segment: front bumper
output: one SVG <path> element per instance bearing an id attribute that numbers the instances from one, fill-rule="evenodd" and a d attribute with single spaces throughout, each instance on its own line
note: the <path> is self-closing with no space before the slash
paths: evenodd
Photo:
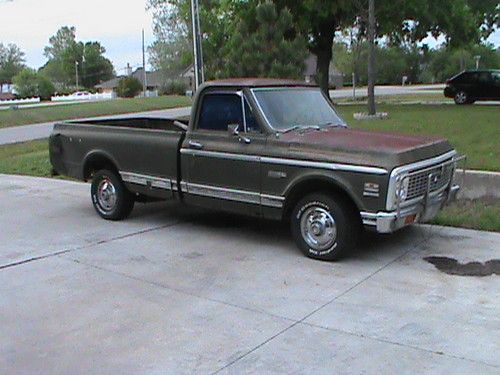
<path id="1" fill-rule="evenodd" d="M 444 205 L 456 199 L 457 194 L 460 188 L 458 185 L 454 185 L 449 188 L 433 195 L 431 194 L 424 198 L 418 203 L 407 207 L 401 208 L 397 211 L 389 212 L 379 212 L 375 213 L 365 212 L 361 212 L 362 223 L 369 228 L 374 229 L 379 233 L 391 233 L 405 226 L 415 223 L 423 223 L 432 220 L 438 213 Z"/>

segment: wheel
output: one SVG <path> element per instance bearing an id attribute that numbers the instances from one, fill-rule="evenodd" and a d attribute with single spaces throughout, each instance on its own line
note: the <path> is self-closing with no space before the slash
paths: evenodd
<path id="1" fill-rule="evenodd" d="M 91 189 L 91 196 L 93 205 L 97 213 L 103 218 L 109 220 L 122 220 L 129 216 L 134 206 L 134 197 L 126 188 L 121 180 L 115 172 L 103 169 L 95 173 L 92 180 Z"/>
<path id="2" fill-rule="evenodd" d="M 360 233 L 361 227 L 360 220 L 352 206 L 340 195 L 322 192 L 309 194 L 298 202 L 292 212 L 291 221 L 291 227 L 292 235 L 298 247 L 305 255 L 314 259 L 329 261 L 336 260 L 348 253 L 355 245 Z"/>
<path id="3" fill-rule="evenodd" d="M 462 105 L 467 104 L 469 103 L 469 99 L 468 94 L 464 91 L 460 91 L 456 93 L 454 97 L 454 100 L 457 105 Z"/>

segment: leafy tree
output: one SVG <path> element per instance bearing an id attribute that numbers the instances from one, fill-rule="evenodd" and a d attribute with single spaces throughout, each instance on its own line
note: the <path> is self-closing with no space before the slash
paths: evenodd
<path id="1" fill-rule="evenodd" d="M 25 68 L 13 78 L 13 82 L 15 86 L 17 92 L 19 96 L 24 97 L 40 97 L 43 99 L 49 99 L 54 94 L 55 90 L 54 86 L 48 78 L 42 74 L 37 72 L 33 69 Z"/>
<path id="2" fill-rule="evenodd" d="M 138 95 L 142 91 L 143 87 L 142 83 L 136 78 L 131 76 L 127 76 L 129 77 L 124 77 L 119 80 L 117 89 L 117 93 L 119 97 L 128 98 L 132 98 Z"/>
<path id="3" fill-rule="evenodd" d="M 8 83 L 12 83 L 12 78 L 20 72 L 25 67 L 24 63 L 25 61 L 24 57 L 24 53 L 14 44 L 10 44 L 5 46 L 0 42 L 0 93 L 2 84 Z"/>
<path id="4" fill-rule="evenodd" d="M 291 33 L 292 25 L 292 17 L 289 11 L 285 9 L 278 12 L 274 4 L 270 2 L 266 2 L 257 6 L 255 12 L 255 19 L 248 18 L 242 20 L 227 45 L 225 54 L 226 64 L 225 74 L 231 76 L 250 77 L 248 76 L 269 77 L 300 78 L 304 68 L 304 62 L 307 55 L 306 40 L 298 34 Z"/>
<path id="5" fill-rule="evenodd" d="M 36 71 L 32 69 L 27 68 L 24 69 L 13 78 L 13 82 L 15 86 L 17 92 L 20 97 L 34 97 L 38 95 L 38 75 Z"/>
<path id="6" fill-rule="evenodd" d="M 66 88 L 76 84 L 76 69 L 78 70 L 79 82 L 83 87 L 91 88 L 100 82 L 114 77 L 114 70 L 111 61 L 104 56 L 105 48 L 98 42 L 87 42 L 85 43 L 76 41 L 76 29 L 73 27 L 62 27 L 56 34 L 49 39 L 49 44 L 45 49 L 45 54 L 49 59 L 42 71 L 62 88 Z"/>

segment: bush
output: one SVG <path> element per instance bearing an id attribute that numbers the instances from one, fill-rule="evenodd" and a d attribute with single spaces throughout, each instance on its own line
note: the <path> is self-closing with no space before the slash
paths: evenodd
<path id="1" fill-rule="evenodd" d="M 130 77 L 124 77 L 119 80 L 117 89 L 117 93 L 119 97 L 128 98 L 132 98 L 138 95 L 143 89 L 143 85 L 139 80 L 134 77 L 128 76 Z"/>
<path id="2" fill-rule="evenodd" d="M 31 69 L 24 69 L 12 79 L 19 97 L 25 98 L 32 97 L 40 97 L 41 99 L 48 100 L 55 93 L 55 88 L 51 81 L 44 75 L 35 71 Z"/>
<path id="3" fill-rule="evenodd" d="M 168 80 L 162 87 L 160 91 L 160 95 L 185 95 L 188 86 L 185 81 L 179 80 Z"/>

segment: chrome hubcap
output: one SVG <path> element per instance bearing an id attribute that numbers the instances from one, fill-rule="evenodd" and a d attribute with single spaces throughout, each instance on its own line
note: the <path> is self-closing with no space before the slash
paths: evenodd
<path id="1" fill-rule="evenodd" d="M 112 182 L 108 178 L 104 178 L 98 185 L 97 193 L 97 197 L 99 205 L 103 210 L 108 211 L 113 210 L 116 204 L 117 198 L 116 194 L 116 190 Z"/>
<path id="2" fill-rule="evenodd" d="M 336 223 L 332 216 L 328 211 L 321 207 L 313 206 L 304 211 L 301 217 L 300 224 L 302 236 L 308 245 L 308 246 L 317 251 L 321 251 L 329 249 L 335 242 L 337 233 Z"/>
<path id="3" fill-rule="evenodd" d="M 462 103 L 464 103 L 466 100 L 466 94 L 462 92 L 461 92 L 456 95 L 457 101 L 457 102 Z"/>

